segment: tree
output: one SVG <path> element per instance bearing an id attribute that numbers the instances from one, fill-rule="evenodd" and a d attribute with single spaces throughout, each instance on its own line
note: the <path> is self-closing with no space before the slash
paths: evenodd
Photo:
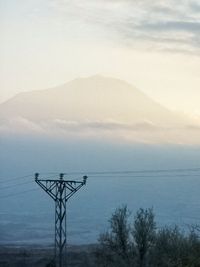
<path id="1" fill-rule="evenodd" d="M 97 251 L 97 256 L 99 265 L 104 267 L 117 266 L 124 267 L 137 266 L 144 267 L 146 262 L 146 257 L 155 239 L 155 228 L 154 215 L 152 209 L 140 209 L 136 214 L 132 228 L 131 227 L 129 221 L 129 217 L 130 213 L 127 209 L 127 206 L 123 206 L 122 208 L 118 208 L 114 213 L 109 221 L 110 225 L 110 230 L 105 233 L 100 235 L 99 241 L 100 245 Z"/>
<path id="2" fill-rule="evenodd" d="M 154 214 L 152 209 L 139 209 L 137 212 L 134 220 L 134 224 L 132 232 L 133 237 L 135 244 L 137 254 L 138 258 L 138 265 L 141 267 L 145 267 L 147 263 L 147 261 L 148 255 L 155 242 L 156 234 L 156 224 L 154 220 Z"/>
<path id="3" fill-rule="evenodd" d="M 190 232 L 185 233 L 180 230 L 177 226 L 173 227 L 164 227 L 157 230 L 153 210 L 151 209 L 139 209 L 134 218 L 133 224 L 129 224 L 129 213 L 126 206 L 125 206 L 116 210 L 109 221 L 110 225 L 110 230 L 100 235 L 97 251 L 98 265 L 104 267 L 182 267 L 200 267 L 200 244 L 199 227 L 196 226 L 192 228 Z"/>
<path id="4" fill-rule="evenodd" d="M 56 265 L 55 260 L 52 260 L 46 264 L 46 267 L 56 267 Z"/>
<path id="5" fill-rule="evenodd" d="M 186 235 L 176 226 L 172 228 L 170 227 L 165 227 L 161 229 L 157 232 L 155 245 L 154 250 L 151 257 L 152 266 L 157 267 L 196 267 L 200 266 L 200 243 L 198 237 L 193 231 Z"/>
<path id="6" fill-rule="evenodd" d="M 109 221 L 110 225 L 110 230 L 105 233 L 100 235 L 99 241 L 100 245 L 98 249 L 96 254 L 98 259 L 98 263 L 102 266 L 122 266 L 120 267 L 130 266 L 130 239 L 129 241 L 130 233 L 130 228 L 128 222 L 128 218 L 130 214 L 127 209 L 127 205 L 117 209 L 116 210 Z"/>

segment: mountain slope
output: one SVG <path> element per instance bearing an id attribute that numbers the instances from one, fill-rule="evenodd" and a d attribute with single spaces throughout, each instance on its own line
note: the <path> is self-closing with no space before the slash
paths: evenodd
<path id="1" fill-rule="evenodd" d="M 82 123 L 101 122 L 103 123 L 108 122 L 123 124 L 148 123 L 158 125 L 177 125 L 185 123 L 183 119 L 154 101 L 138 90 L 127 83 L 117 79 L 110 78 L 99 76 L 93 76 L 93 77 L 77 79 L 67 83 L 61 86 L 49 89 L 24 93 L 19 94 L 8 101 L 0 105 L 0 120 L 4 121 L 9 119 L 21 117 L 34 122 L 46 122 L 58 120 L 82 122 Z"/>

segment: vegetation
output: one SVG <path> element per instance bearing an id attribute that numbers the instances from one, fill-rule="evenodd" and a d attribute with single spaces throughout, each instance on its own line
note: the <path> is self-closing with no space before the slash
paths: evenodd
<path id="1" fill-rule="evenodd" d="M 97 247 L 96 254 L 97 266 L 106 267 L 155 267 L 200 267 L 200 247 L 199 228 L 194 226 L 187 234 L 183 233 L 176 225 L 174 228 L 166 227 L 159 229 L 156 228 L 156 224 L 154 214 L 152 209 L 142 209 L 138 210 L 132 223 L 130 223 L 130 212 L 128 211 L 126 206 L 125 206 L 116 210 L 109 221 L 110 226 L 110 230 L 100 235 L 99 240 L 99 246 Z"/>
<path id="2" fill-rule="evenodd" d="M 157 228 L 154 213 L 152 209 L 139 209 L 136 213 L 133 220 L 126 206 L 117 209 L 112 215 L 109 221 L 109 230 L 99 236 L 99 244 L 80 246 L 72 246 L 68 247 L 67 262 L 69 267 L 140 267 L 200 267 L 200 229 L 197 225 L 190 228 L 187 233 L 182 232 L 177 226 L 173 227 L 169 227 Z M 5 267 L 55 267 L 55 262 L 49 259 L 53 259 L 53 248 L 36 247 L 32 246 L 24 248 L 14 247 L 9 247 L 0 246 L 0 266 Z"/>

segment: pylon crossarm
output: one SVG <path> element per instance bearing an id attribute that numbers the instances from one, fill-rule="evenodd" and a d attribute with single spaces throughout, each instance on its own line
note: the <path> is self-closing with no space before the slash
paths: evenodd
<path id="1" fill-rule="evenodd" d="M 38 182 L 39 180 L 40 184 L 43 184 L 47 189 L 51 191 L 55 188 L 56 188 L 57 184 L 57 180 L 40 180 L 42 179 L 38 180 L 37 178 L 36 182 Z"/>
<path id="2" fill-rule="evenodd" d="M 78 187 L 81 185 L 82 187 L 83 183 L 81 180 L 81 182 L 79 181 L 65 181 L 66 188 L 71 191 L 73 191 Z"/>
<path id="3" fill-rule="evenodd" d="M 36 179 L 36 183 L 50 196 L 53 200 L 56 200 L 56 197 L 54 193 L 53 192 L 53 191 L 56 186 L 56 184 L 54 183 L 50 183 L 50 184 L 49 186 L 46 182 L 46 186 L 44 183 L 43 185 L 43 181 L 37 180 Z"/>
<path id="4" fill-rule="evenodd" d="M 83 185 L 84 184 L 81 184 L 75 188 L 73 188 L 73 191 L 72 191 L 66 195 L 65 200 L 66 201 L 74 195 Z"/>
<path id="5" fill-rule="evenodd" d="M 82 181 L 68 180 L 63 180 L 63 182 L 65 182 L 69 184 L 82 184 L 84 182 Z"/>
<path id="6" fill-rule="evenodd" d="M 66 188 L 70 191 L 72 192 L 77 188 L 74 187 L 70 184 L 66 184 Z"/>
<path id="7" fill-rule="evenodd" d="M 78 181 L 66 181 L 66 185 L 68 189 L 73 191 L 77 188 L 81 187 L 85 184 L 81 181 L 82 182 Z"/>

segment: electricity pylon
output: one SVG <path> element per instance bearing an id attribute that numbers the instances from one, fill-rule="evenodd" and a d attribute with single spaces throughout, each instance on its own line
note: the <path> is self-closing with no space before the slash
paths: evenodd
<path id="1" fill-rule="evenodd" d="M 86 185 L 87 176 L 83 176 L 83 180 L 81 181 L 68 180 L 64 180 L 64 175 L 62 172 L 60 175 L 60 179 L 51 180 L 49 179 L 38 179 L 40 174 L 36 173 L 35 176 L 35 182 L 52 198 L 55 202 L 55 256 L 56 266 L 63 267 L 66 263 L 66 203 L 70 197 L 72 197 L 82 186 Z"/>

